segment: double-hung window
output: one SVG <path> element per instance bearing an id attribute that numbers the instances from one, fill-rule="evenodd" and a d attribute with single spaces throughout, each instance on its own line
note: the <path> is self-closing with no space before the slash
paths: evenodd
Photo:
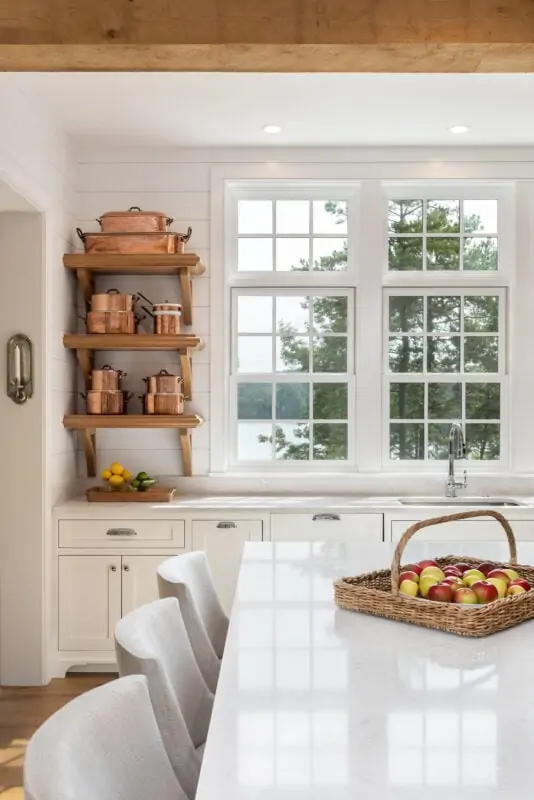
<path id="1" fill-rule="evenodd" d="M 231 286 L 231 355 L 230 408 L 231 462 L 236 466 L 323 468 L 354 463 L 355 445 L 355 294 L 352 263 L 351 220 L 355 192 L 346 186 L 314 186 L 303 184 L 231 191 L 228 215 L 228 257 Z"/>

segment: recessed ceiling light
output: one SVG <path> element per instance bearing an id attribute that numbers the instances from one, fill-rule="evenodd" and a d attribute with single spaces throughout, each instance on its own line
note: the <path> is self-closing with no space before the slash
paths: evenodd
<path id="1" fill-rule="evenodd" d="M 268 134 L 276 134 L 280 133 L 282 129 L 280 126 L 272 124 L 268 124 L 264 126 L 263 125 L 262 131 Z"/>
<path id="2" fill-rule="evenodd" d="M 469 130 L 469 126 L 463 125 L 456 125 L 449 127 L 448 131 L 454 134 L 460 134 L 467 133 Z"/>

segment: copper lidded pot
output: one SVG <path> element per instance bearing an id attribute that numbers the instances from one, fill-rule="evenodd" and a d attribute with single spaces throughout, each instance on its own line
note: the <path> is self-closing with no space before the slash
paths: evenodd
<path id="1" fill-rule="evenodd" d="M 127 374 L 121 370 L 114 370 L 110 365 L 105 365 L 100 369 L 94 369 L 92 372 L 91 386 L 92 390 L 101 391 L 116 391 L 120 390 L 120 383 L 122 379 Z"/>
<path id="2" fill-rule="evenodd" d="M 173 375 L 163 368 L 158 374 L 145 378 L 144 380 L 147 385 L 147 392 L 151 394 L 163 393 L 182 394 L 183 380 L 182 376 Z"/>
<path id="3" fill-rule="evenodd" d="M 132 311 L 136 300 L 136 296 L 128 294 L 122 294 L 116 289 L 109 289 L 107 292 L 99 294 L 93 294 L 91 298 L 91 309 L 93 312 L 104 311 Z"/>

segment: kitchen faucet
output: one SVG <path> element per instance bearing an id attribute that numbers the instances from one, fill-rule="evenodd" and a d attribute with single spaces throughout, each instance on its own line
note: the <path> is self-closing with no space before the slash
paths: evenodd
<path id="1" fill-rule="evenodd" d="M 456 490 L 460 488 L 467 488 L 467 471 L 464 469 L 463 482 L 456 481 L 454 467 L 455 459 L 460 458 L 465 458 L 466 454 L 466 448 L 462 426 L 457 422 L 451 424 L 449 439 L 449 462 L 448 477 L 446 485 L 446 497 L 451 498 L 457 497 Z"/>

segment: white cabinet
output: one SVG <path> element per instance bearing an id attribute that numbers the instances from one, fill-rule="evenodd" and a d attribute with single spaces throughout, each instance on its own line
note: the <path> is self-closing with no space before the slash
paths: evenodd
<path id="1" fill-rule="evenodd" d="M 123 616 L 138 607 L 158 599 L 157 567 L 170 556 L 152 555 L 130 555 L 122 557 L 122 612 Z"/>
<path id="2" fill-rule="evenodd" d="M 226 613 L 230 615 L 245 542 L 250 541 L 262 541 L 262 521 L 250 521 L 222 519 L 213 521 L 206 521 L 194 520 L 192 524 L 192 542 L 193 550 L 203 550 L 206 554 L 221 603 Z"/>
<path id="3" fill-rule="evenodd" d="M 109 520 L 59 520 L 59 548 L 89 548 L 110 549 L 125 546 L 139 548 L 185 548 L 185 524 L 183 520 L 170 522 L 159 520 L 129 520 L 125 521 Z"/>
<path id="4" fill-rule="evenodd" d="M 113 635 L 115 626 L 121 615 L 121 557 L 104 555 L 71 555 L 59 557 L 59 650 L 79 650 L 108 651 L 114 649 Z"/>
<path id="5" fill-rule="evenodd" d="M 156 571 L 159 564 L 169 556 L 151 555 L 109 556 L 105 555 L 63 555 L 59 557 L 59 651 L 94 651 L 101 652 L 114 650 L 114 628 L 120 618 L 141 605 L 158 599 L 158 592 Z"/>
<path id="6" fill-rule="evenodd" d="M 274 513 L 271 517 L 271 541 L 332 541 L 337 542 L 360 541 L 383 541 L 383 517 L 382 513 L 372 514 L 348 514 L 332 512 L 317 512 L 315 513 L 294 513 L 282 514 Z"/>
<path id="7" fill-rule="evenodd" d="M 501 526 L 497 521 L 490 518 L 466 520 L 449 522 L 423 529 L 415 534 L 416 541 L 460 541 L 465 542 L 494 541 L 506 543 L 506 536 Z M 534 541 L 534 520 L 511 520 L 510 524 L 515 536 L 518 541 Z M 408 528 L 420 520 L 412 519 L 410 520 L 392 520 L 390 529 L 391 541 L 397 542 Z"/>

